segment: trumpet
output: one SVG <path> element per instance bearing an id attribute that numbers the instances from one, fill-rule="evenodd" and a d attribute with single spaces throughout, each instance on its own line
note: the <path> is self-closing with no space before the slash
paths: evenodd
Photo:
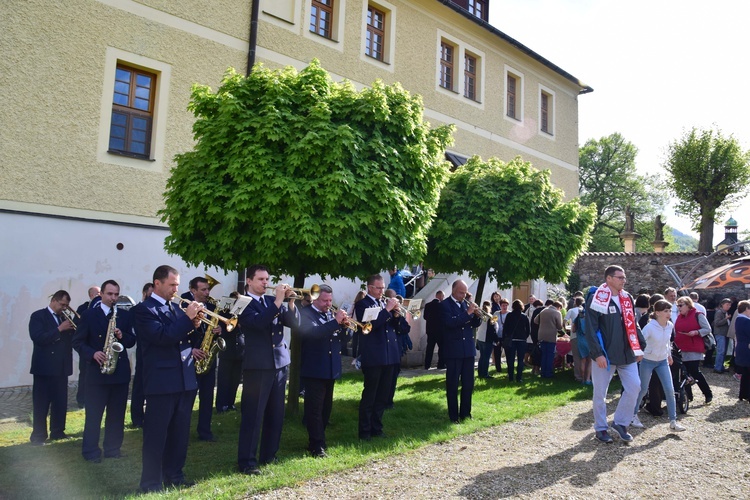
<path id="1" fill-rule="evenodd" d="M 64 308 L 60 311 L 72 325 L 73 329 L 77 329 L 76 321 L 80 320 L 80 315 L 76 311 L 69 307 Z"/>
<path id="2" fill-rule="evenodd" d="M 291 298 L 299 298 L 306 293 L 310 294 L 312 300 L 316 300 L 320 294 L 320 288 L 318 284 L 313 284 L 310 289 L 297 288 L 293 288 L 288 285 L 283 284 L 271 287 L 266 287 L 267 290 L 275 290 L 280 286 L 284 287 L 288 290 L 292 290 L 297 296 Z"/>
<path id="3" fill-rule="evenodd" d="M 216 313 L 204 308 L 200 312 L 201 315 L 200 320 L 204 323 L 211 326 L 217 325 L 208 318 L 211 318 L 223 322 L 226 326 L 227 332 L 231 332 L 236 327 L 239 319 L 235 316 L 231 318 L 225 318 Z M 173 301 L 177 300 L 180 303 L 190 304 L 192 301 L 183 298 L 176 294 L 174 294 L 172 298 Z"/>
<path id="4" fill-rule="evenodd" d="M 372 325 L 370 322 L 364 323 L 359 322 L 355 319 L 347 315 L 345 320 L 344 325 L 352 329 L 352 325 L 355 327 L 360 329 L 365 336 L 370 333 L 372 329 Z M 329 309 L 333 314 L 339 309 L 331 304 Z"/>
<path id="5" fill-rule="evenodd" d="M 483 321 L 491 321 L 489 322 L 496 325 L 498 318 L 482 309 L 475 303 L 471 302 L 467 302 L 468 305 L 474 305 L 476 309 L 474 314 L 479 316 Z"/>

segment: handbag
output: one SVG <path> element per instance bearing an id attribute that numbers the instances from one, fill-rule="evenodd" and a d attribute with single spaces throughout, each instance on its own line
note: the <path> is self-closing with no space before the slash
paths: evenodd
<path id="1" fill-rule="evenodd" d="M 716 346 L 716 341 L 714 336 L 712 332 L 710 332 L 705 336 L 703 338 L 704 346 L 706 351 L 708 351 L 712 349 Z"/>

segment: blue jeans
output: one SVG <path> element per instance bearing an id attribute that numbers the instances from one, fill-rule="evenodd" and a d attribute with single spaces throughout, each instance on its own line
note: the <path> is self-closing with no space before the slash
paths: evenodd
<path id="1" fill-rule="evenodd" d="M 714 370 L 719 371 L 724 371 L 724 364 L 727 348 L 727 336 L 716 336 L 715 361 Z"/>
<path id="2" fill-rule="evenodd" d="M 670 420 L 676 420 L 676 412 L 675 393 L 670 368 L 667 360 L 657 361 L 652 361 L 644 358 L 640 363 L 639 368 L 639 372 L 641 383 L 641 388 L 633 415 L 637 414 L 643 399 L 648 390 L 649 385 L 652 374 L 655 371 L 661 383 L 666 398 L 668 416 Z"/>
<path id="3" fill-rule="evenodd" d="M 479 351 L 480 357 L 478 363 L 477 371 L 480 378 L 485 378 L 488 376 L 488 372 L 491 354 L 493 350 L 493 344 L 490 342 L 477 341 L 477 347 Z"/>
<path id="4" fill-rule="evenodd" d="M 541 377 L 546 378 L 552 378 L 554 371 L 554 360 L 556 343 L 552 342 L 540 341 L 541 357 Z"/>

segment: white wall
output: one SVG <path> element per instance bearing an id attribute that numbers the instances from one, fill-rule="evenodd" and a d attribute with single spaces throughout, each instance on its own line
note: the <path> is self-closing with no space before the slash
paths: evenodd
<path id="1" fill-rule="evenodd" d="M 180 270 L 181 280 L 180 292 L 187 291 L 190 278 L 204 275 L 205 270 L 189 267 L 179 257 L 167 255 L 162 245 L 168 232 L 167 228 L 149 228 L 0 212 L 2 243 L 0 248 L 0 354 L 0 388 L 32 384 L 32 378 L 29 374 L 32 346 L 28 331 L 28 324 L 31 313 L 48 305 L 50 295 L 60 289 L 68 290 L 72 299 L 71 304 L 74 308 L 86 301 L 88 288 L 109 279 L 117 281 L 121 287 L 121 294 L 131 296 L 136 302 L 140 301 L 142 285 L 151 281 L 153 270 L 164 263 Z M 207 273 L 222 282 L 212 290 L 212 296 L 219 298 L 234 290 L 237 278 L 235 273 L 228 274 L 209 268 Z M 77 379 L 77 356 L 74 351 L 74 373 L 70 380 Z M 118 242 L 123 244 L 123 250 L 116 249 Z"/>

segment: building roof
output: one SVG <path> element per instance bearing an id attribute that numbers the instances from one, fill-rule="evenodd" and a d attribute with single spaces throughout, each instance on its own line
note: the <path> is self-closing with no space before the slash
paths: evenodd
<path id="1" fill-rule="evenodd" d="M 579 87 L 579 94 L 584 94 L 593 92 L 593 88 L 583 83 L 577 78 L 526 46 L 491 25 L 487 22 L 471 14 L 463 8 L 455 4 L 449 0 L 437 0 L 442 4 L 450 8 L 466 18 L 474 22 L 525 54 L 567 79 Z"/>

